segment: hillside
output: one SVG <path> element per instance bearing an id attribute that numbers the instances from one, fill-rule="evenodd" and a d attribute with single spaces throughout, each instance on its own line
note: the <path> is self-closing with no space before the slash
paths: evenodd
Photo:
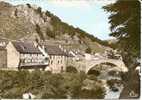
<path id="1" fill-rule="evenodd" d="M 34 5 L 35 6 L 28 4 L 24 5 L 20 5 L 14 6 L 8 3 L 4 2 L 0 2 L 0 35 L 1 37 L 5 37 L 9 39 L 16 40 L 34 40 L 37 38 L 41 40 L 51 40 L 48 42 L 57 42 L 62 44 L 63 45 L 68 47 L 69 48 L 76 48 L 80 49 L 84 51 L 88 48 L 92 48 L 92 52 L 103 52 L 107 47 L 105 46 L 108 46 L 108 43 L 100 40 L 92 35 L 89 34 L 81 29 L 77 28 L 74 27 L 62 21 L 56 16 L 54 15 L 50 12 L 49 11 L 43 12 L 41 8 Z"/>

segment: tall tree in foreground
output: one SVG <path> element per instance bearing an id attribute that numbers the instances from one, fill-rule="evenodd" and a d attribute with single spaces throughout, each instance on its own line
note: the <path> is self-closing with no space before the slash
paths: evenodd
<path id="1" fill-rule="evenodd" d="M 128 68 L 129 69 L 128 73 L 123 75 L 123 77 L 128 77 L 123 79 L 126 85 L 124 85 L 124 88 L 121 94 L 120 98 L 128 98 L 132 97 L 129 95 L 134 94 L 138 96 L 136 97 L 139 97 L 140 91 L 140 78 L 138 74 L 136 73 L 135 69 L 138 64 L 139 64 L 138 59 L 140 59 L 140 14 L 140 2 L 137 0 L 117 0 L 115 3 L 104 6 L 103 8 L 104 10 L 112 14 L 109 17 L 109 22 L 111 25 L 110 30 L 111 28 L 111 32 L 110 36 L 113 36 L 117 38 L 118 40 L 118 49 L 121 50 L 122 57 L 125 64 Z"/>

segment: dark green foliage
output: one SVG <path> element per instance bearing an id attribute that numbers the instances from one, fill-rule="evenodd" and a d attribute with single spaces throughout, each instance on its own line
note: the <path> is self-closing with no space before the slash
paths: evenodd
<path id="1" fill-rule="evenodd" d="M 110 35 L 115 37 L 119 40 L 120 48 L 124 50 L 124 51 L 131 52 L 136 56 L 140 56 L 140 2 L 137 0 L 118 0 L 116 3 L 108 5 L 104 7 L 103 7 L 106 11 L 111 13 L 111 15 L 109 17 L 109 22 L 111 25 L 110 30 L 111 28 L 112 32 Z M 118 27 L 121 25 L 123 25 L 123 27 Z"/>
<path id="2" fill-rule="evenodd" d="M 88 74 L 87 78 L 91 80 L 95 80 L 96 81 L 97 80 L 97 76 L 95 74 L 94 76 L 94 72 L 93 74 Z"/>
<path id="3" fill-rule="evenodd" d="M 52 74 L 48 72 L 42 71 L 37 70 L 32 72 L 24 71 L 0 71 L 0 96 L 3 98 L 8 98 L 12 99 L 12 98 L 16 99 L 22 98 L 22 94 L 25 93 L 30 92 L 35 95 L 38 97 L 36 98 L 47 99 L 52 98 L 57 99 L 62 98 L 67 98 L 68 94 L 71 98 L 83 98 L 81 94 L 83 83 L 83 81 L 87 78 L 85 73 L 84 72 L 76 73 L 66 73 L 56 74 Z M 95 88 L 99 88 L 97 89 L 91 90 L 96 95 L 90 95 L 90 92 L 86 94 L 86 98 L 88 95 L 88 98 L 103 98 L 104 94 L 103 90 L 104 89 L 100 90 L 101 87 L 96 87 L 98 86 L 94 85 Z"/>
<path id="4" fill-rule="evenodd" d="M 55 36 L 54 32 L 47 28 L 46 31 L 46 33 L 49 37 L 54 38 L 55 38 Z"/>
<path id="5" fill-rule="evenodd" d="M 31 8 L 31 6 L 28 2 L 26 5 L 30 8 Z"/>
<path id="6" fill-rule="evenodd" d="M 75 73 L 77 73 L 78 72 L 76 68 L 72 66 L 69 66 L 66 68 L 66 72 Z"/>
<path id="7" fill-rule="evenodd" d="M 50 17 L 53 15 L 48 11 L 46 11 L 45 14 Z"/>
<path id="8" fill-rule="evenodd" d="M 38 7 L 36 11 L 42 18 L 42 8 L 40 7 Z"/>
<path id="9" fill-rule="evenodd" d="M 100 74 L 100 72 L 96 70 L 89 70 L 88 73 L 88 75 L 92 75 L 99 76 Z"/>
<path id="10" fill-rule="evenodd" d="M 121 80 L 113 79 L 109 80 L 107 80 L 107 85 L 111 88 L 113 88 L 115 84 L 122 84 Z"/>
<path id="11" fill-rule="evenodd" d="M 37 23 L 36 25 L 36 31 L 40 37 L 40 39 L 44 40 L 44 37 L 40 27 Z"/>
<path id="12" fill-rule="evenodd" d="M 87 53 L 91 53 L 91 48 L 89 47 L 84 51 Z"/>
<path id="13" fill-rule="evenodd" d="M 107 73 L 111 76 L 121 76 L 120 73 L 121 72 L 113 71 L 114 70 L 110 71 Z"/>
<path id="14" fill-rule="evenodd" d="M 89 97 L 91 97 L 91 99 L 98 99 L 103 99 L 105 94 L 103 93 L 105 93 L 103 88 L 99 87 L 98 88 L 89 90 L 85 89 L 81 91 L 80 98 L 86 99 L 90 99 Z M 101 94 L 101 95 L 100 96 L 100 94 Z"/>
<path id="15" fill-rule="evenodd" d="M 140 57 L 141 49 L 140 51 L 141 45 L 140 47 L 141 41 L 141 34 L 140 30 L 141 20 L 140 14 L 141 16 L 141 4 L 139 0 L 118 0 L 113 4 L 111 4 L 103 7 L 106 11 L 111 13 L 111 15 L 109 17 L 109 22 L 111 25 L 110 29 L 112 31 L 110 35 L 116 37 L 118 40 L 117 45 L 118 43 L 118 47 L 121 51 L 121 54 L 123 58 L 123 60 L 125 64 L 128 68 L 129 70 L 127 74 L 122 74 L 122 78 L 123 80 L 128 86 L 125 87 L 123 91 L 126 91 L 126 92 L 126 93 L 122 92 L 124 94 L 121 94 L 121 98 L 125 98 L 129 97 L 129 92 L 127 92 L 127 91 L 131 90 L 132 90 L 139 95 L 140 94 L 139 90 L 137 91 L 134 90 L 136 89 L 132 88 L 137 86 L 140 87 L 139 85 L 141 84 L 137 83 L 132 83 L 133 80 L 139 82 L 140 78 L 139 75 L 137 78 L 134 74 L 135 67 L 137 64 L 138 63 L 136 59 L 140 59 Z"/>
<path id="16" fill-rule="evenodd" d="M 59 18 L 48 11 L 46 11 L 46 15 L 50 17 L 51 17 L 51 25 L 52 23 L 54 30 L 53 28 L 53 32 L 55 35 L 68 34 L 73 38 L 74 35 L 76 35 L 81 39 L 85 38 L 86 37 L 90 39 L 95 42 L 97 42 L 103 45 L 107 46 L 111 46 L 112 48 L 112 45 L 108 44 L 108 42 L 107 41 L 103 41 L 99 39 L 98 38 L 93 36 L 94 35 L 89 34 L 81 29 L 80 28 L 76 28 L 73 26 L 61 21 L 61 19 L 59 19 Z"/>

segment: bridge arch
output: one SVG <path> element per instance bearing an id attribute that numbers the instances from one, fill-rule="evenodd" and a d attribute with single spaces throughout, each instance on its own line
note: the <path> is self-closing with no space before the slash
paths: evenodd
<path id="1" fill-rule="evenodd" d="M 123 61 L 121 60 L 107 59 L 105 59 L 103 60 L 94 61 L 86 63 L 86 68 L 85 72 L 88 73 L 89 70 L 93 68 L 95 68 L 96 65 L 105 64 L 113 64 L 111 65 L 116 66 L 112 68 L 119 70 L 117 71 L 123 71 L 124 72 L 128 71 L 128 70 L 125 65 Z"/>
<path id="2" fill-rule="evenodd" d="M 109 62 L 102 62 L 102 63 L 94 65 L 95 66 L 91 66 L 93 67 L 89 69 L 87 73 L 88 74 L 90 74 L 94 72 L 95 73 L 99 72 L 103 70 L 103 71 L 106 70 L 110 70 L 114 68 L 115 67 L 117 67 L 117 65 Z"/>

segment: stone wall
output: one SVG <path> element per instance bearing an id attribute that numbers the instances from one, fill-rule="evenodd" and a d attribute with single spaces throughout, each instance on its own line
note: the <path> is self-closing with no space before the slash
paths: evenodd
<path id="1" fill-rule="evenodd" d="M 48 66 L 51 70 L 53 73 L 59 73 L 66 70 L 66 57 L 65 56 L 55 55 L 50 55 L 49 60 L 49 66 Z"/>
<path id="2" fill-rule="evenodd" d="M 18 68 L 19 63 L 20 59 L 20 54 L 19 53 L 15 48 L 11 42 L 9 42 L 9 43 L 6 48 L 7 48 L 7 67 L 10 68 Z"/>

